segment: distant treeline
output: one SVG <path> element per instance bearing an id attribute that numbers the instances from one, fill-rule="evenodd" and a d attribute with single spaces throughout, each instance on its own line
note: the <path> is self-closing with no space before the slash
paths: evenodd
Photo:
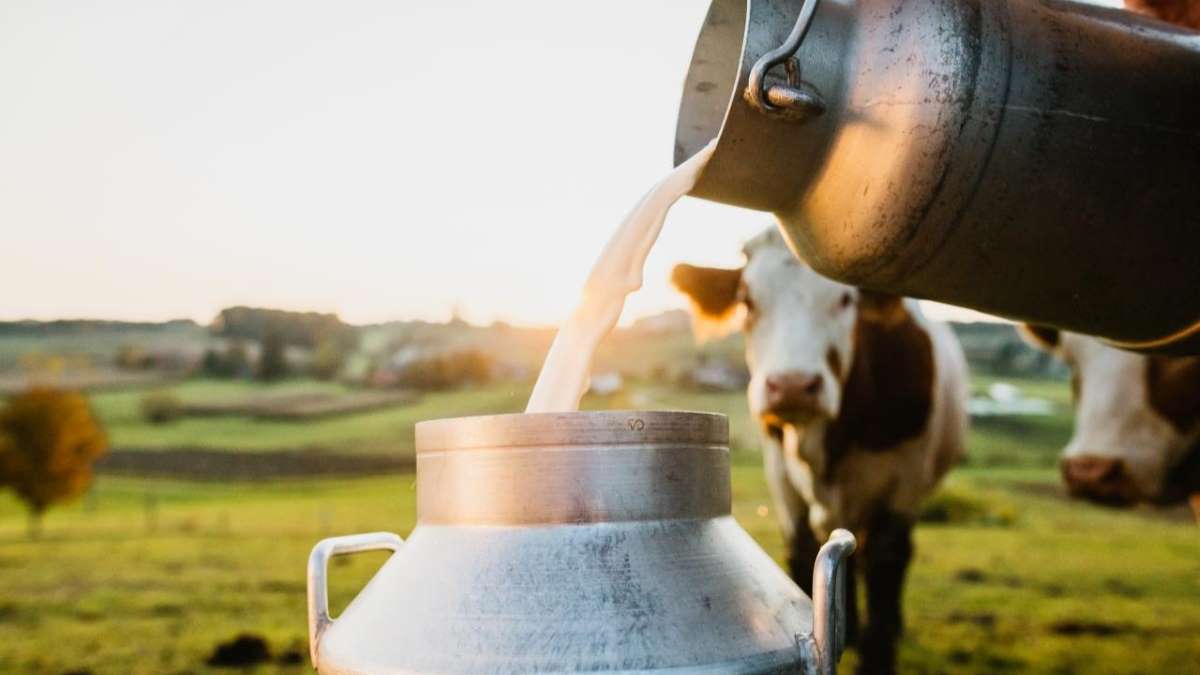
<path id="1" fill-rule="evenodd" d="M 536 369 L 554 333 L 553 329 L 518 328 L 506 324 L 472 325 L 457 319 L 443 323 L 400 321 L 358 327 L 343 322 L 336 313 L 300 312 L 266 308 L 238 306 L 222 309 L 205 332 L 230 341 L 223 349 L 209 345 L 206 351 L 203 371 L 216 375 L 246 375 L 254 370 L 251 357 L 261 350 L 282 363 L 287 347 L 311 350 L 311 371 L 334 374 L 358 352 L 361 344 L 376 345 L 358 367 L 361 376 L 384 367 L 396 378 L 410 366 L 402 361 L 419 352 L 424 360 L 435 354 L 481 354 L 499 363 Z M 112 343 L 90 339 L 103 336 L 117 339 L 120 347 L 151 349 L 138 340 L 154 340 L 153 349 L 163 348 L 162 335 L 169 344 L 175 336 L 204 337 L 205 329 L 186 319 L 156 323 L 95 320 L 20 321 L 0 322 L 0 337 L 45 339 L 78 338 L 91 345 L 103 344 L 112 351 Z M 1025 344 L 1010 323 L 951 323 L 975 372 L 1003 375 L 1064 376 L 1064 367 L 1049 355 Z M 687 313 L 674 311 L 642 319 L 632 328 L 622 329 L 607 340 L 609 352 L 618 343 L 623 354 L 616 362 L 628 365 L 630 350 L 642 355 L 643 371 L 692 362 L 696 350 Z M 741 360 L 740 339 L 736 335 L 722 351 L 734 362 Z M 605 362 L 603 345 L 597 363 Z M 241 342 L 254 343 L 249 353 Z M 14 364 L 19 354 L 8 354 Z M 392 356 L 407 353 L 403 360 Z"/>
<path id="2" fill-rule="evenodd" d="M 194 329 L 198 327 L 194 321 L 187 319 L 181 319 L 162 322 L 136 322 L 83 319 L 39 321 L 30 320 L 14 321 L 0 321 L 0 336 L 18 336 L 47 337 L 67 335 L 78 335 L 96 333 L 110 333 L 168 331 L 183 329 Z"/>
<path id="3" fill-rule="evenodd" d="M 210 326 L 213 334 L 222 337 L 247 339 L 260 342 L 277 341 L 287 345 L 314 349 L 323 343 L 333 342 L 345 348 L 351 348 L 357 344 L 358 332 L 354 327 L 344 323 L 334 313 L 297 312 L 265 308 L 237 306 L 223 309 Z"/>

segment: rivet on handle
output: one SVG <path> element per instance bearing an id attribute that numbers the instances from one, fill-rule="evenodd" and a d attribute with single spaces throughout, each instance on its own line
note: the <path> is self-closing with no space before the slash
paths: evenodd
<path id="1" fill-rule="evenodd" d="M 800 77 L 800 65 L 795 56 L 811 25 L 819 0 L 805 0 L 793 29 L 783 44 L 761 56 L 751 68 L 747 87 L 743 94 L 744 99 L 758 111 L 771 117 L 796 121 L 803 121 L 824 113 L 826 105 L 819 94 L 811 85 L 802 81 Z M 789 84 L 766 87 L 766 77 L 770 70 L 780 65 L 786 66 Z"/>

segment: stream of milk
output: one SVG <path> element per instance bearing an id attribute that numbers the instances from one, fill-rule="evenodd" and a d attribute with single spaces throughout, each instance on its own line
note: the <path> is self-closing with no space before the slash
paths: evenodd
<path id="1" fill-rule="evenodd" d="M 715 140 L 676 168 L 643 197 L 624 220 L 608 242 L 593 267 L 582 292 L 581 300 L 566 322 L 561 326 L 546 358 L 526 409 L 526 413 L 575 411 L 588 386 L 592 358 L 597 345 L 615 326 L 622 312 L 627 296 L 641 288 L 645 261 L 658 237 L 667 214 L 672 205 L 691 190 L 715 148 Z"/>

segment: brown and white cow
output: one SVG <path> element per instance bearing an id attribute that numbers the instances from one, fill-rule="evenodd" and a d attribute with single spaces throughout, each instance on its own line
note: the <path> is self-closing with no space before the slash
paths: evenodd
<path id="1" fill-rule="evenodd" d="M 789 550 L 790 573 L 796 582 L 810 593 L 812 567 L 818 547 L 834 528 L 845 527 L 859 536 L 860 553 L 855 556 L 867 587 L 867 624 L 858 640 L 862 673 L 893 672 L 896 640 L 902 629 L 901 593 L 904 577 L 913 553 L 911 534 L 921 502 L 963 453 L 965 434 L 966 365 L 960 347 L 948 327 L 925 320 L 914 301 L 864 291 L 824 278 L 795 258 L 774 227 L 749 242 L 743 250 L 747 262 L 741 269 L 718 269 L 679 265 L 673 270 L 672 283 L 690 298 L 699 329 L 718 325 L 745 330 L 746 356 L 752 376 L 748 389 L 749 407 L 764 431 L 764 460 L 768 482 Z M 848 635 L 857 634 L 857 609 L 853 601 L 848 606 Z M 853 574 L 848 576 L 848 597 L 855 599 Z"/>
<path id="2" fill-rule="evenodd" d="M 1028 341 L 1065 360 L 1072 369 L 1072 386 L 1076 408 L 1076 425 L 1060 464 L 1063 478 L 1071 495 L 1110 505 L 1126 505 L 1138 502 L 1172 503 L 1188 498 L 1200 520 L 1200 357 L 1143 356 L 1115 349 L 1094 338 L 1043 327 L 1023 326 L 1021 331 Z M 1126 0 L 1126 8 L 1179 25 L 1200 30 L 1200 0 Z"/>
<path id="3" fill-rule="evenodd" d="M 1110 505 L 1128 505 L 1139 502 L 1172 503 L 1192 497 L 1193 506 L 1200 508 L 1200 357 L 1178 357 L 1136 354 L 1111 347 L 1096 338 L 1042 327 L 1022 326 L 1022 332 L 1028 341 L 1063 359 L 1071 367 L 1076 419 L 1072 437 L 1064 449 L 1060 465 L 1064 481 L 1071 495 Z"/>

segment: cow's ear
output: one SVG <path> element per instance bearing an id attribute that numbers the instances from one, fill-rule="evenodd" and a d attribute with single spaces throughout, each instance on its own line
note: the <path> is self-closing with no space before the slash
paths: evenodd
<path id="1" fill-rule="evenodd" d="M 672 270 L 671 283 L 689 298 L 695 320 L 698 336 L 702 337 L 729 332 L 736 328 L 740 304 L 739 291 L 743 269 L 729 269 L 701 267 L 680 263 Z"/>
<path id="2" fill-rule="evenodd" d="M 1032 324 L 1025 323 L 1017 325 L 1018 334 L 1029 344 L 1035 347 L 1054 354 L 1061 344 L 1061 332 L 1056 328 Z"/>

